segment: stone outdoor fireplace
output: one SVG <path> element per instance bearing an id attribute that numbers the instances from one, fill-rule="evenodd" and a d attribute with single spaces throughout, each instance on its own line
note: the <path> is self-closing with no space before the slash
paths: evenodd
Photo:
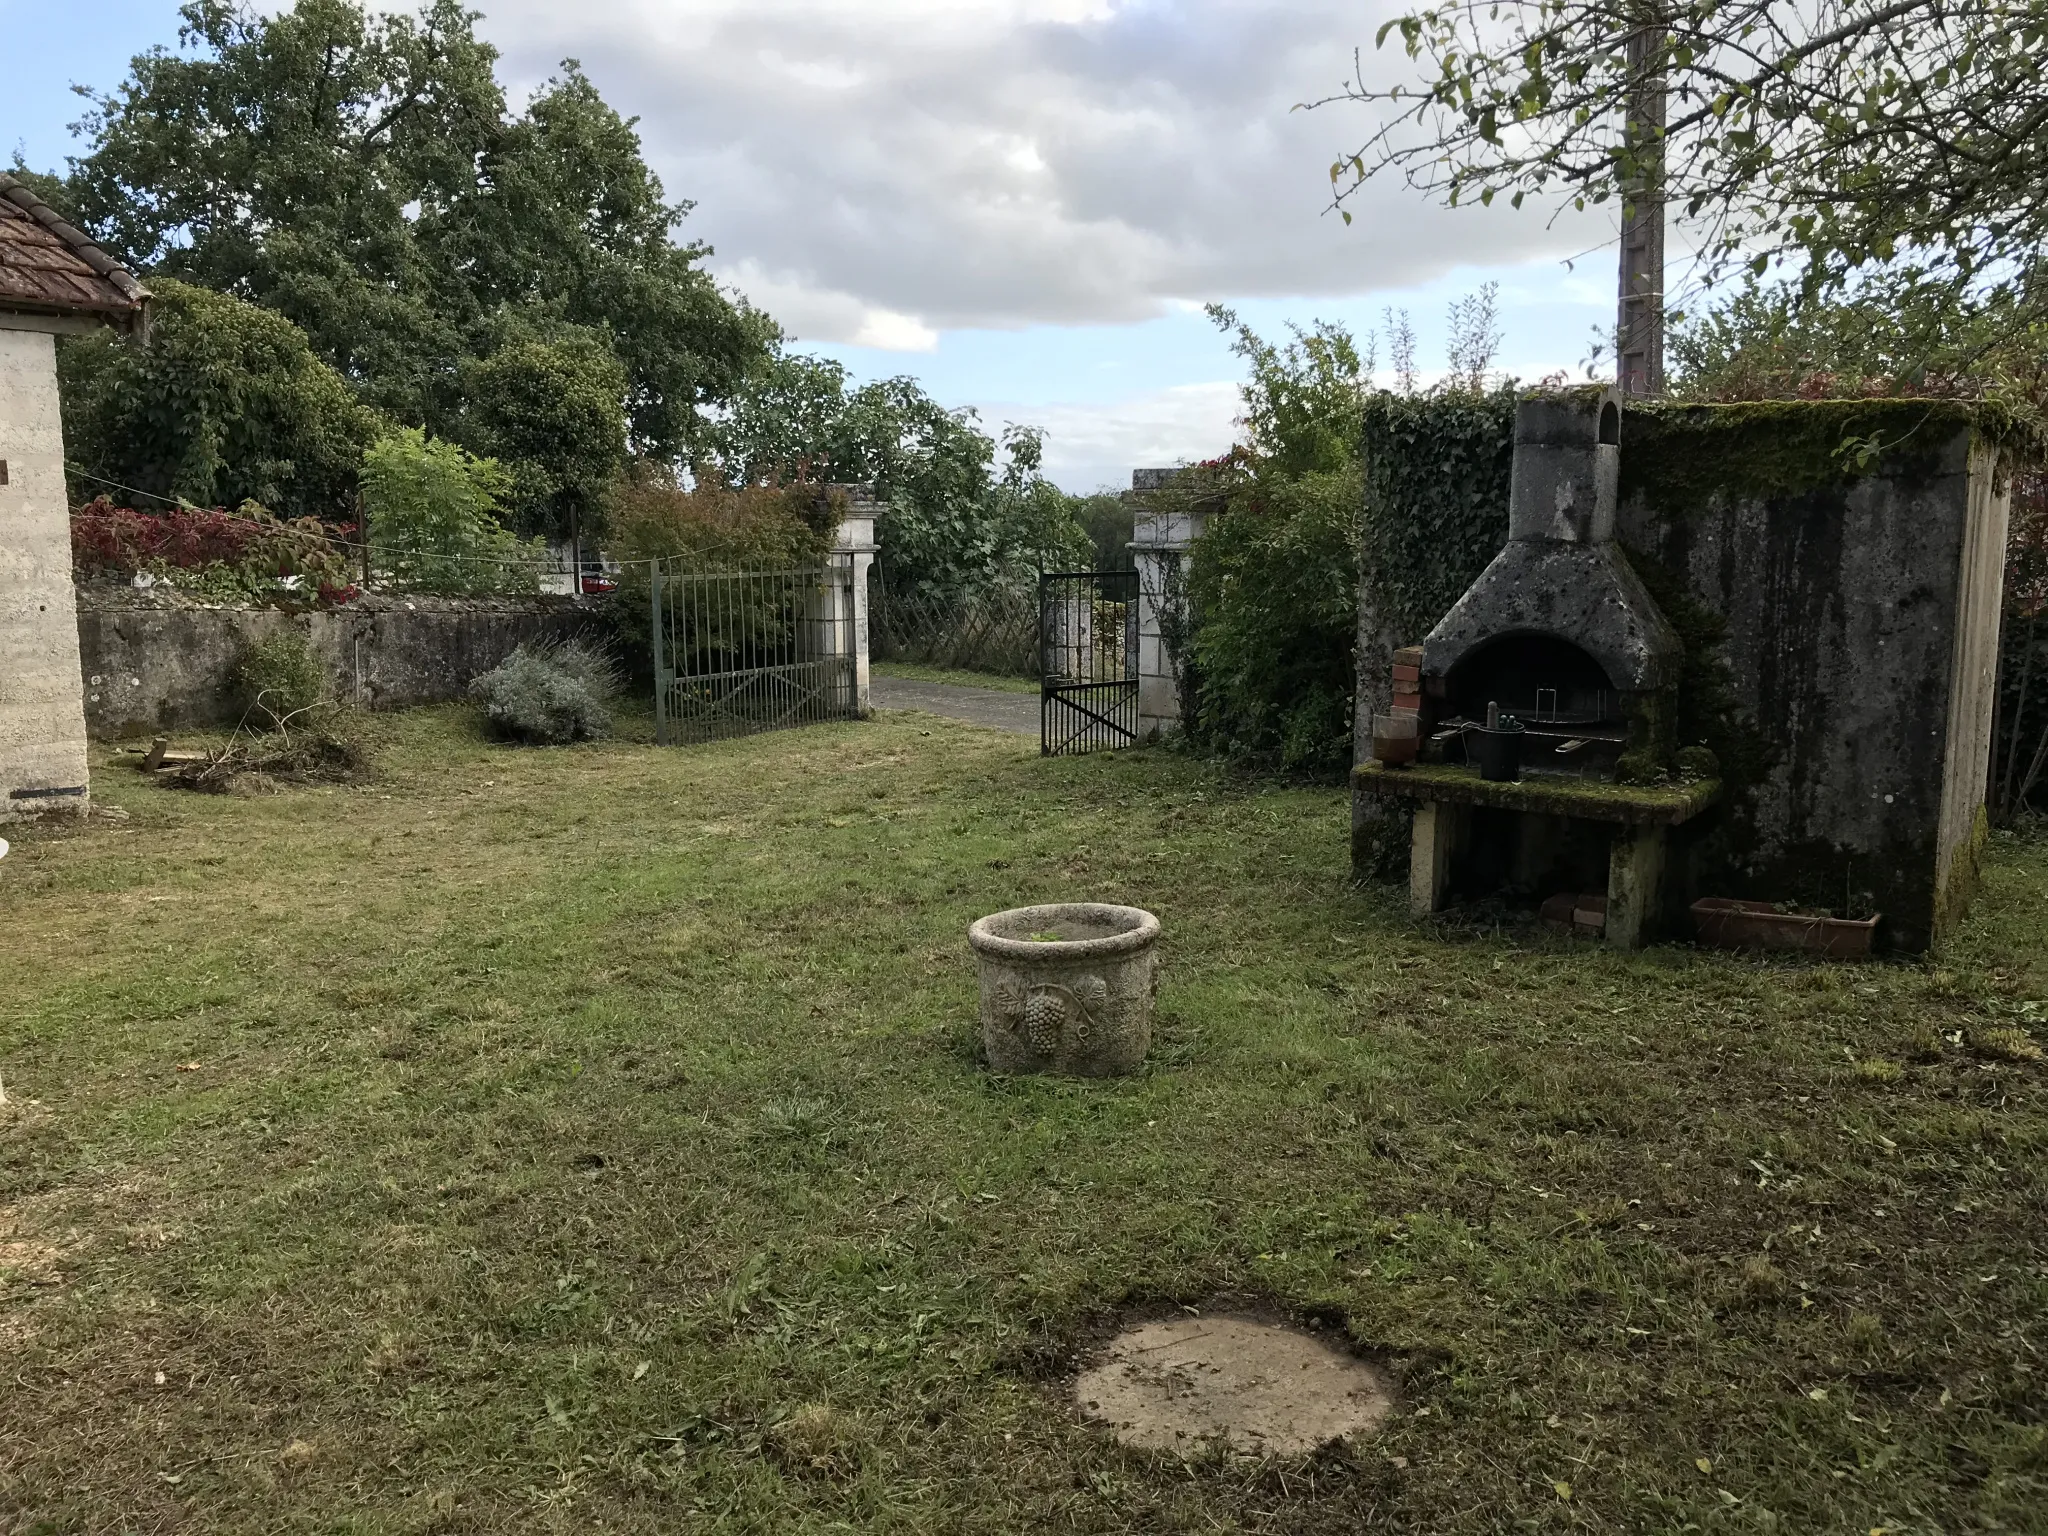
<path id="1" fill-rule="evenodd" d="M 1623 945 L 1637 944 L 1659 899 L 1667 829 L 1691 819 L 1715 802 L 1717 784 L 1651 785 L 1673 754 L 1674 697 L 1684 652 L 1677 634 L 1616 544 L 1622 412 L 1613 391 L 1526 398 L 1517 405 L 1507 544 L 1422 643 L 1404 654 L 1416 673 L 1396 707 L 1412 709 L 1426 747 L 1413 769 L 1371 763 L 1360 770 L 1360 788 L 1417 801 L 1411 861 L 1411 896 L 1418 911 L 1433 911 L 1455 897 L 1596 892 L 1606 936 Z M 1511 782 L 1481 779 L 1467 761 L 1476 727 L 1518 724 L 1519 775 Z"/>
<path id="2" fill-rule="evenodd" d="M 1361 876 L 1376 873 L 1391 808 L 1412 808 L 1409 873 L 1415 911 L 1498 897 L 1631 947 L 1654 932 L 1685 933 L 1709 908 L 1739 906 L 1872 930 L 1884 948 L 1915 953 L 1934 947 L 1967 907 L 1982 838 L 2011 466 L 2020 449 L 1999 416 L 1963 402 L 1913 399 L 1621 404 L 1612 391 L 1575 390 L 1516 401 L 1505 544 L 1421 643 L 1394 650 L 1391 712 L 1380 684 L 1361 675 L 1360 763 L 1355 771 L 1354 854 Z M 1369 645 L 1385 603 L 1369 585 L 1361 594 L 1361 645 Z"/>
<path id="3" fill-rule="evenodd" d="M 1532 399 L 1517 406 L 1508 544 L 1421 645 L 1420 679 L 1431 724 L 1444 731 L 1487 719 L 1489 706 L 1518 719 L 1526 727 L 1521 753 L 1524 772 L 1613 780 L 1626 751 L 1657 757 L 1668 751 L 1669 693 L 1676 687 L 1681 651 L 1678 637 L 1616 545 L 1621 411 L 1613 392 Z"/>

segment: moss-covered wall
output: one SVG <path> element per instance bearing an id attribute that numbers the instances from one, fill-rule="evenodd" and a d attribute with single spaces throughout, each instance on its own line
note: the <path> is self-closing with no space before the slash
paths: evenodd
<path id="1" fill-rule="evenodd" d="M 1882 910 L 1894 948 L 1926 949 L 1950 913 L 1938 894 L 1944 786 L 1970 770 L 1949 765 L 1965 556 L 1972 513 L 1972 443 L 1997 435 L 2003 424 L 1950 401 L 1833 401 L 1652 408 L 1630 411 L 1623 423 L 1621 541 L 1689 647 L 1680 697 L 1679 743 L 1705 742 L 1721 757 L 1730 793 L 1726 811 L 1678 839 L 1672 862 L 1673 906 L 1707 894 L 1786 900 L 1842 911 Z M 1993 460 L 1981 451 L 1974 459 L 1980 479 Z"/>

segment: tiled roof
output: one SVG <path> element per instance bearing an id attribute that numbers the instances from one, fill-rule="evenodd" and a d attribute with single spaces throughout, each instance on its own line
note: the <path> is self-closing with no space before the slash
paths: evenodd
<path id="1" fill-rule="evenodd" d="M 99 316 L 121 325 L 131 324 L 141 315 L 148 294 L 138 281 L 80 231 L 63 220 L 14 176 L 0 172 L 0 309 L 50 314 Z"/>

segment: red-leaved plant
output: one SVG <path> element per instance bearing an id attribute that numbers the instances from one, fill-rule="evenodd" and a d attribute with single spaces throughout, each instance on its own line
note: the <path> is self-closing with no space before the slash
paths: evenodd
<path id="1" fill-rule="evenodd" d="M 283 521 L 253 502 L 233 511 L 182 507 L 162 512 L 145 512 L 118 506 L 104 497 L 73 511 L 71 523 L 74 570 L 79 578 L 156 575 L 179 587 L 215 595 L 272 598 L 294 591 L 288 579 L 297 576 L 296 593 L 325 605 L 340 605 L 356 597 L 345 540 L 355 531 L 352 525 L 329 526 L 312 517 Z"/>

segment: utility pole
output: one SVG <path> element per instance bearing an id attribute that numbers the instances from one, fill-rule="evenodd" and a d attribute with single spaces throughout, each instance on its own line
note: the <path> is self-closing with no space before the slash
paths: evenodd
<path id="1" fill-rule="evenodd" d="M 1629 83 L 1623 132 L 1627 163 L 1623 174 L 1617 341 L 1617 381 L 1623 397 L 1652 396 L 1663 392 L 1665 234 L 1663 136 L 1666 120 L 1667 83 L 1659 61 L 1663 31 L 1654 24 L 1643 24 L 1631 30 L 1625 47 Z"/>

